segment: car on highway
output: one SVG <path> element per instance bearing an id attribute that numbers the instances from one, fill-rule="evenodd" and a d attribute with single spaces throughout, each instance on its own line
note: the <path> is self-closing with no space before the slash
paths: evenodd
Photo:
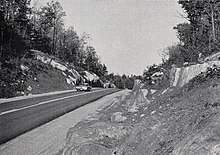
<path id="1" fill-rule="evenodd" d="M 87 83 L 85 83 L 85 84 L 77 86 L 76 85 L 76 90 L 79 91 L 89 91 L 93 88 Z"/>

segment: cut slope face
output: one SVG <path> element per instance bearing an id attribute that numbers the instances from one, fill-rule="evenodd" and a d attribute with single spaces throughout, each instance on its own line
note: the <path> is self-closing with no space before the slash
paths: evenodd
<path id="1" fill-rule="evenodd" d="M 88 72 L 89 71 L 84 71 L 84 75 L 85 74 L 83 77 L 88 81 L 97 81 L 99 78 L 96 74 Z"/>
<path id="2" fill-rule="evenodd" d="M 27 88 L 22 93 L 26 95 L 31 94 L 36 94 L 52 92 L 57 91 L 73 89 L 76 83 L 77 79 L 81 78 L 80 77 L 79 73 L 70 66 L 69 65 L 59 61 L 56 57 L 47 55 L 47 54 L 41 52 L 36 50 L 32 50 L 28 53 L 31 55 L 27 58 L 22 58 L 20 67 L 22 71 L 22 73 L 25 77 L 25 79 L 24 83 Z"/>
<path id="3" fill-rule="evenodd" d="M 64 75 L 63 75 L 61 71 L 53 68 L 49 68 L 51 69 L 44 71 L 46 72 L 38 72 L 35 76 L 28 79 L 25 83 L 28 87 L 28 88 L 25 92 L 25 94 L 39 94 L 51 92 L 65 90 L 73 89 L 74 87 L 70 82 L 69 84 Z"/>
<path id="4" fill-rule="evenodd" d="M 64 63 L 57 62 L 59 61 L 54 58 L 56 57 L 50 57 L 43 53 L 39 51 L 33 50 L 32 51 L 36 54 L 36 58 L 42 62 L 46 64 L 48 64 L 54 67 L 55 68 L 56 68 L 63 72 L 63 75 L 66 76 L 67 81 L 70 85 L 71 84 L 75 85 L 76 84 L 76 80 L 80 78 L 80 74 L 75 70 L 71 67 L 63 64 Z"/>
<path id="5" fill-rule="evenodd" d="M 118 155 L 163 155 L 176 154 L 185 155 L 198 154 L 203 155 L 220 153 L 219 147 L 220 143 L 219 138 L 219 128 L 220 88 L 220 79 L 212 79 L 189 91 L 187 91 L 183 88 L 176 89 L 172 91 L 168 91 L 153 100 L 147 99 L 146 96 L 147 90 L 141 88 L 141 84 L 137 82 L 133 90 L 125 96 L 120 98 L 104 109 L 94 118 L 82 122 L 68 130 L 66 147 L 59 154 L 94 155 L 98 154 L 111 155 L 113 154 Z M 206 149 L 203 153 L 199 148 Z"/>
<path id="6" fill-rule="evenodd" d="M 118 98 L 114 98 L 110 104 L 99 112 L 96 116 L 89 119 L 81 122 L 72 128 L 68 130 L 66 141 L 66 145 L 60 153 L 60 154 L 71 155 L 69 154 L 86 155 L 98 155 L 96 154 L 105 155 L 110 155 L 118 153 L 120 147 L 130 134 L 133 125 L 140 121 L 143 116 L 142 113 L 144 109 L 149 103 L 144 94 L 145 92 L 144 90 L 140 90 L 140 83 L 136 83 L 135 89 L 133 91 L 126 94 Z"/>
<path id="7" fill-rule="evenodd" d="M 197 76 L 202 72 L 204 72 L 206 71 L 208 67 L 212 67 L 213 65 L 220 66 L 220 61 L 209 61 L 211 62 L 207 62 L 200 64 L 192 65 L 188 67 L 176 68 L 174 65 L 173 68 L 171 70 L 171 78 L 169 79 L 173 79 L 169 82 L 171 82 L 170 86 L 174 86 L 181 87 L 187 83 L 192 79 Z"/>

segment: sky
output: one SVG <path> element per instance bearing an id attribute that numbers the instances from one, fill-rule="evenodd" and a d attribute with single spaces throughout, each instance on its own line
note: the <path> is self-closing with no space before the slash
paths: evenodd
<path id="1" fill-rule="evenodd" d="M 102 63 L 106 64 L 109 73 L 114 72 L 115 74 L 142 75 L 144 70 L 148 65 L 157 64 L 161 62 L 161 57 L 159 53 L 164 49 L 169 46 L 176 44 L 178 41 L 176 33 L 172 28 L 179 23 L 184 22 L 184 19 L 178 14 L 183 12 L 180 5 L 177 2 L 177 0 L 56 0 L 60 2 L 66 14 L 64 19 L 65 27 L 73 26 L 79 35 L 82 35 L 84 31 L 90 35 L 89 44 L 95 48 Z M 51 1 L 49 0 L 35 0 L 42 4 Z"/>

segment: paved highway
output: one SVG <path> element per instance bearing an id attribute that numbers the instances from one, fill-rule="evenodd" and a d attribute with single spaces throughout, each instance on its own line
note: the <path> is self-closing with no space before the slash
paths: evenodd
<path id="1" fill-rule="evenodd" d="M 98 99 L 106 95 L 119 91 L 118 89 L 96 89 L 89 92 L 71 92 L 53 95 L 48 96 L 44 96 L 15 101 L 3 103 L 0 103 L 0 144 L 5 142 L 19 135 L 32 129 L 60 116 L 77 108 L 88 103 Z"/>
<path id="2" fill-rule="evenodd" d="M 9 101 L 1 103 L 0 104 L 0 116 L 1 114 L 1 113 L 5 113 L 11 110 L 17 109 L 29 106 L 34 106 L 32 105 L 38 104 L 42 102 L 45 102 L 50 101 L 56 99 L 63 98 L 63 97 L 75 95 L 85 93 L 85 92 L 74 91 L 74 90 L 70 92 L 66 92 L 62 93 L 62 92 L 58 94 L 51 94 L 42 96 L 38 96 L 30 98 L 28 98 L 17 100 L 12 101 L 8 102 Z M 96 89 L 92 89 L 91 92 L 99 90 L 104 90 L 100 88 L 94 88 Z"/>

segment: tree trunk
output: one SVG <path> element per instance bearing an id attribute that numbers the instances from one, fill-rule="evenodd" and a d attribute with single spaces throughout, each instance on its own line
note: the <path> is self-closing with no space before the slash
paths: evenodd
<path id="1" fill-rule="evenodd" d="M 215 30 L 214 16 L 213 5 L 211 5 L 211 13 L 212 23 L 212 27 L 213 39 L 214 43 L 216 41 Z"/>
<path id="2" fill-rule="evenodd" d="M 58 56 L 57 49 L 57 33 L 58 33 L 56 29 L 55 31 L 55 35 L 54 48 L 55 56 Z"/>
<path id="3" fill-rule="evenodd" d="M 211 51 L 211 36 L 209 36 L 209 54 Z"/>
<path id="4" fill-rule="evenodd" d="M 3 26 L 2 24 L 1 31 L 1 41 L 0 54 L 0 61 L 2 56 L 3 50 L 3 34 L 4 36 L 3 31 Z"/>
<path id="5" fill-rule="evenodd" d="M 56 55 L 55 54 L 55 49 L 54 51 L 55 45 L 55 21 L 54 19 L 53 29 L 54 27 L 53 31 L 53 35 L 52 46 L 52 54 Z"/>
<path id="6" fill-rule="evenodd" d="M 3 22 L 4 18 L 3 20 L 3 14 L 1 18 L 0 16 L 1 22 L 1 33 L 0 42 L 1 40 L 0 47 L 0 61 L 2 56 L 3 51 L 3 47 L 4 37 L 4 27 Z"/>

